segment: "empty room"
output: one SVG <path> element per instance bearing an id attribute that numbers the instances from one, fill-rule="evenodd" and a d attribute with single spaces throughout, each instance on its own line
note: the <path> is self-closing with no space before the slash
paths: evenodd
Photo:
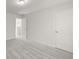
<path id="1" fill-rule="evenodd" d="M 73 59 L 73 0 L 6 0 L 6 59 Z"/>

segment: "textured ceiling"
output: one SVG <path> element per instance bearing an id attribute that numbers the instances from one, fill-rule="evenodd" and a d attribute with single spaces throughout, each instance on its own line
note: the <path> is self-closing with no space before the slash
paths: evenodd
<path id="1" fill-rule="evenodd" d="M 9 12 L 17 14 L 26 14 L 34 11 L 41 10 L 41 9 L 51 7 L 49 6 L 55 7 L 55 6 L 63 3 L 72 2 L 74 0 L 28 0 L 28 3 L 23 5 L 24 6 L 20 6 L 16 4 L 16 0 L 6 0 L 6 8 L 7 6 L 6 11 Z"/>

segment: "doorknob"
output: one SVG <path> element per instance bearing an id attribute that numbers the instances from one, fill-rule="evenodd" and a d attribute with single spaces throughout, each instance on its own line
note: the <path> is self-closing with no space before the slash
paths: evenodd
<path id="1" fill-rule="evenodd" d="M 60 32 L 56 30 L 55 32 L 58 33 Z"/>

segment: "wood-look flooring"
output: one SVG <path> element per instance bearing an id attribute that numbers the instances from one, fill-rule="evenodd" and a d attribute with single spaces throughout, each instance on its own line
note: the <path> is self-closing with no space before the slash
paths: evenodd
<path id="1" fill-rule="evenodd" d="M 11 39 L 13 40 L 7 40 L 6 43 L 6 57 L 7 55 L 6 59 L 73 59 L 73 54 L 69 52 L 55 48 L 47 46 L 45 46 L 41 44 L 31 41 L 21 40 Z"/>

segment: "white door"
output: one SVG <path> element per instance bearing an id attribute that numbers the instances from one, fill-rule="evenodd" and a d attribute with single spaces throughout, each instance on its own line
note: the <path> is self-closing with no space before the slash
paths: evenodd
<path id="1" fill-rule="evenodd" d="M 68 8 L 70 9 L 66 9 L 56 12 L 56 45 L 58 48 L 66 50 L 72 52 L 73 47 L 72 49 L 73 45 L 73 27 L 72 29 L 73 23 L 72 25 L 73 21 L 73 13 L 72 15 L 73 11 L 72 13 L 72 8 Z"/>

